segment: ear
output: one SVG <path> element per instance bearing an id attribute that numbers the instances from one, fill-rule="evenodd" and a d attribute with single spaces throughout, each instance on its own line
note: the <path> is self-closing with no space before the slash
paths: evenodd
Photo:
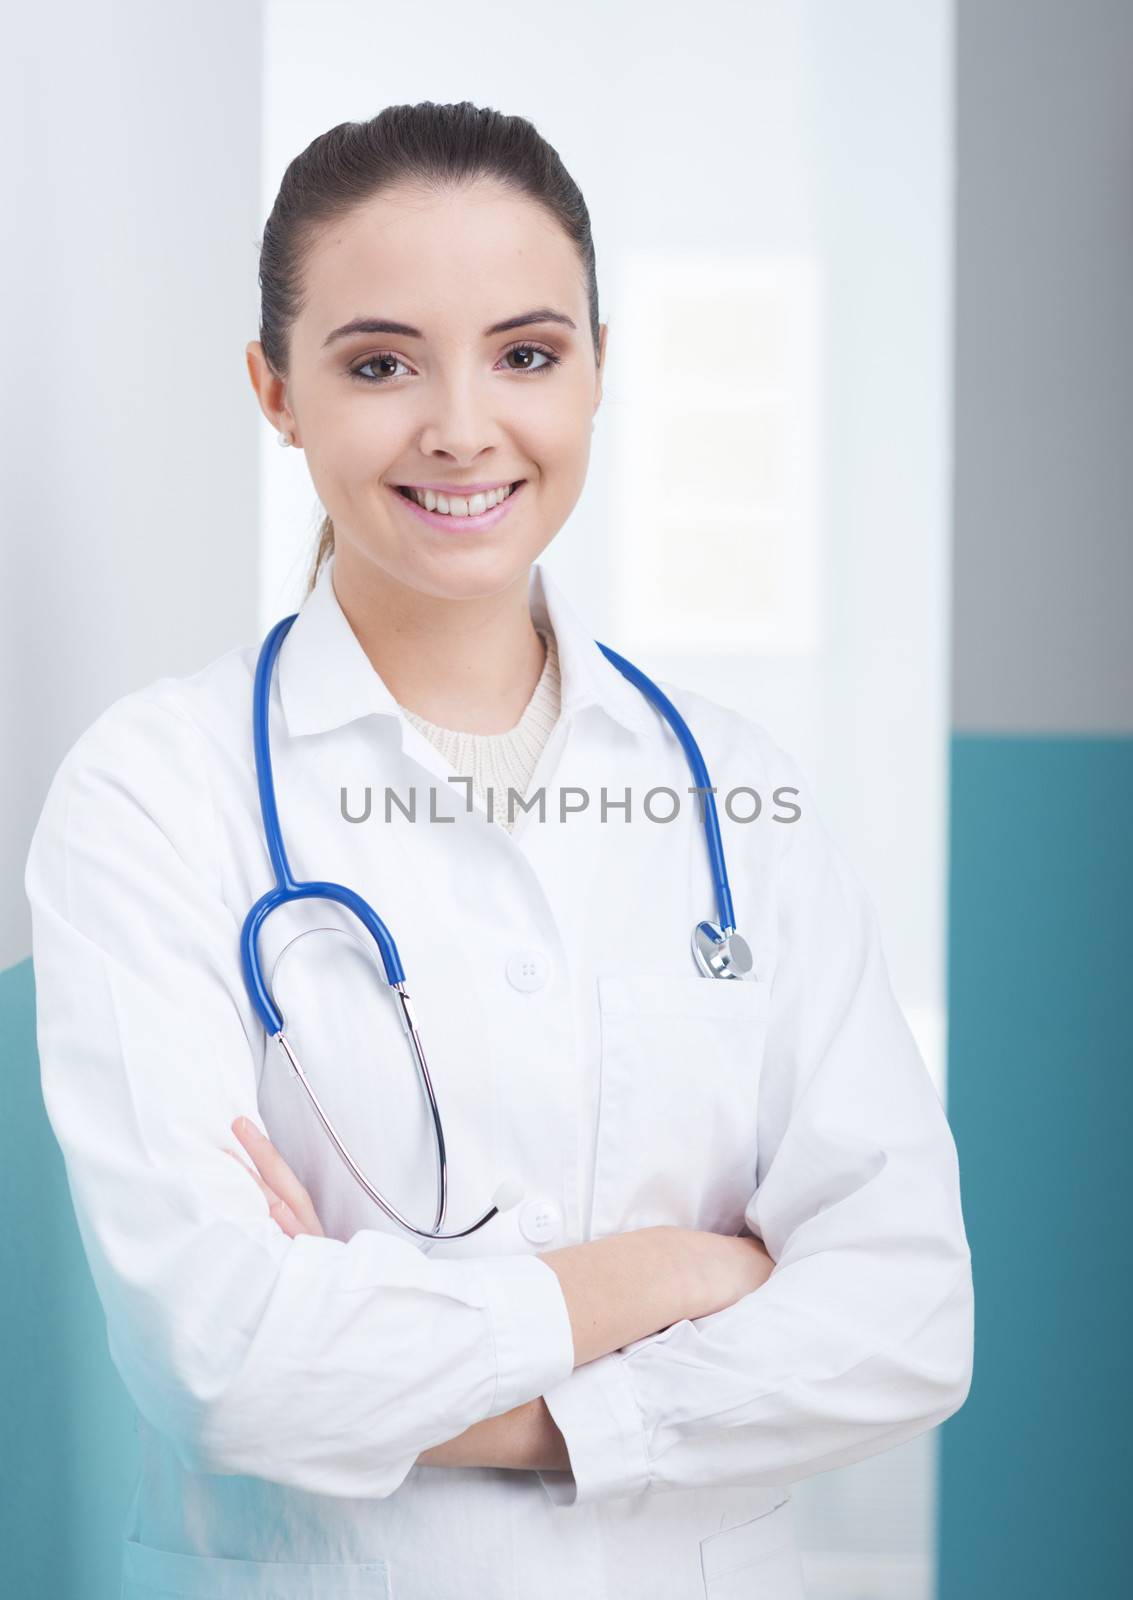
<path id="1" fill-rule="evenodd" d="M 596 412 L 601 401 L 603 389 L 605 356 L 606 352 L 608 324 L 603 323 L 599 325 L 599 343 L 596 376 L 594 412 Z"/>
<path id="2" fill-rule="evenodd" d="M 249 377 L 263 413 L 276 431 L 290 434 L 294 444 L 299 445 L 295 420 L 286 402 L 286 382 L 271 370 L 261 343 L 257 339 L 246 346 L 246 363 Z"/>

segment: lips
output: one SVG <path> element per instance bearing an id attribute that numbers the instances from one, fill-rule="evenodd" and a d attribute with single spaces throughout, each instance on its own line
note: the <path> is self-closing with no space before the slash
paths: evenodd
<path id="1" fill-rule="evenodd" d="M 511 486 L 511 492 L 492 508 L 477 515 L 453 515 L 427 510 L 402 486 L 389 486 L 409 513 L 425 524 L 452 537 L 468 536 L 491 530 L 510 513 L 516 501 L 521 498 L 527 480 L 521 479 Z"/>

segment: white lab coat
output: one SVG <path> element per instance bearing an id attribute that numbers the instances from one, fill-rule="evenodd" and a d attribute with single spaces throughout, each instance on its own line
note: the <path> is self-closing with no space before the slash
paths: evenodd
<path id="1" fill-rule="evenodd" d="M 342 882 L 366 897 L 397 939 L 448 1138 L 450 1230 L 478 1218 L 505 1177 L 523 1185 L 523 1202 L 465 1240 L 427 1245 L 389 1222 L 354 1183 L 245 996 L 237 943 L 245 911 L 271 885 L 250 747 L 256 640 L 185 678 L 164 678 L 115 702 L 72 746 L 51 784 L 28 858 L 43 1091 L 107 1323 L 111 1355 L 139 1411 L 141 1469 L 124 1537 L 124 1596 L 522 1600 L 790 1600 L 804 1593 L 788 1485 L 897 1445 L 955 1413 L 970 1389 L 974 1302 L 954 1143 L 941 1105 L 890 987 L 871 903 L 822 828 L 795 765 L 759 725 L 697 693 L 663 684 L 700 743 L 716 793 L 738 924 L 755 951 L 756 982 L 711 981 L 697 974 L 688 943 L 693 922 L 717 913 L 691 771 L 669 725 L 611 665 L 539 563 L 531 571 L 532 615 L 549 619 L 559 644 L 564 708 L 530 784 L 547 799 L 509 832 L 469 805 L 442 757 L 401 714 L 337 605 L 329 563 L 282 647 L 271 699 L 271 739 L 283 836 L 296 876 Z M 275 979 L 289 1034 L 353 1155 L 391 1201 L 428 1227 L 436 1195 L 428 1114 L 394 1003 L 369 956 L 340 934 L 320 934 L 289 948 Z M 761 1236 L 778 1266 L 764 1287 L 717 1314 L 685 1320 L 576 1369 L 564 1296 L 539 1251 L 658 1223 Z M 420 1451 L 542 1394 L 565 1437 L 571 1472 L 417 1467 Z M 328 1236 L 287 1238 L 252 1179 L 224 1151 L 237 1114 L 256 1118 L 309 1189 Z M 266 974 L 293 937 L 318 925 L 361 931 L 339 907 L 308 900 L 269 919 L 261 943 Z M 762 815 L 746 824 L 727 817 L 723 797 L 743 785 L 761 794 Z M 646 792 L 669 787 L 683 803 L 669 823 L 643 815 Z M 387 785 L 418 818 L 384 808 Z M 661 792 L 648 805 L 661 818 L 675 805 Z"/>

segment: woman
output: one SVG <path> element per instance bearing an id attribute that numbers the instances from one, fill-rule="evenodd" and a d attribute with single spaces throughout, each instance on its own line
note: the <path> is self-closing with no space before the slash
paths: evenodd
<path id="1" fill-rule="evenodd" d="M 606 362 L 587 210 L 558 157 L 527 121 L 464 104 L 403 106 L 323 134 L 289 166 L 262 241 L 262 336 L 246 352 L 258 403 L 285 443 L 304 449 L 326 516 L 309 593 L 280 648 L 267 706 L 275 789 L 294 876 L 352 887 L 395 934 L 445 1129 L 448 1209 L 439 1228 L 433 1128 L 401 1019 L 367 934 L 339 902 L 293 900 L 263 924 L 259 955 L 297 1056 L 360 1169 L 413 1226 L 404 1228 L 355 1182 L 248 996 L 239 943 L 246 912 L 273 884 L 251 746 L 255 642 L 182 679 L 165 678 L 114 703 L 67 753 L 47 798 L 28 860 L 44 1099 L 63 1152 L 116 1363 L 138 1408 L 143 1459 L 125 1543 L 125 1595 L 477 1597 L 791 1597 L 803 1594 L 788 1485 L 899 1444 L 955 1412 L 971 1382 L 972 1288 L 954 1145 L 942 1110 L 890 988 L 872 905 L 816 820 L 793 765 L 760 726 L 701 695 L 667 684 L 730 808 L 720 817 L 733 897 L 755 970 L 718 980 L 696 969 L 688 930 L 713 913 L 713 877 L 688 762 L 670 724 L 595 642 L 537 560 L 577 503 Z M 501 1179 L 523 1191 L 477 1228 Z"/>

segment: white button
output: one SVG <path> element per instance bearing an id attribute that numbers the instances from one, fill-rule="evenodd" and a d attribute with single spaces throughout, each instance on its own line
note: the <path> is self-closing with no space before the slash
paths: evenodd
<path id="1" fill-rule="evenodd" d="M 544 1243 L 556 1236 L 561 1231 L 562 1219 L 560 1208 L 552 1199 L 535 1199 L 525 1203 L 521 1209 L 519 1217 L 520 1229 L 526 1239 L 535 1243 Z"/>
<path id="2" fill-rule="evenodd" d="M 532 991 L 541 988 L 547 981 L 550 971 L 550 961 L 541 951 L 530 949 L 515 952 L 507 961 L 506 974 L 509 981 L 516 989 L 523 991 Z"/>

